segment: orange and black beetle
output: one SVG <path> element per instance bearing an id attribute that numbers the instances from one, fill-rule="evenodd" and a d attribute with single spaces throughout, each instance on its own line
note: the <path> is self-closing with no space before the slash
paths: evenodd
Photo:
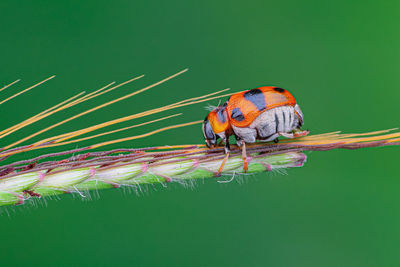
<path id="1" fill-rule="evenodd" d="M 242 146 L 242 154 L 244 162 L 244 170 L 247 171 L 247 159 L 245 143 L 253 143 L 259 140 L 266 142 L 273 141 L 277 142 L 279 136 L 290 138 L 307 135 L 309 131 L 302 131 L 301 128 L 304 122 L 303 114 L 293 95 L 286 90 L 278 87 L 266 86 L 233 94 L 226 103 L 213 109 L 207 116 L 203 123 L 203 132 L 207 146 L 212 147 L 217 146 L 217 141 L 220 137 L 225 143 L 225 150 L 226 156 L 218 173 L 220 173 L 229 155 L 229 136 L 233 134 L 236 138 L 238 146 Z"/>

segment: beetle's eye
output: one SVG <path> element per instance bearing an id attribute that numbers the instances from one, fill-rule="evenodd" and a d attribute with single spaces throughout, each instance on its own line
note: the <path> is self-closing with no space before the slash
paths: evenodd
<path id="1" fill-rule="evenodd" d="M 209 123 L 208 119 L 206 119 L 203 124 L 203 129 L 204 137 L 209 140 L 215 140 L 216 138 L 215 134 L 212 128 L 210 123 Z"/>
<path id="2" fill-rule="evenodd" d="M 214 144 L 217 137 L 216 137 L 213 129 L 212 128 L 210 123 L 207 118 L 206 118 L 203 123 L 203 130 L 204 138 L 212 144 Z"/>

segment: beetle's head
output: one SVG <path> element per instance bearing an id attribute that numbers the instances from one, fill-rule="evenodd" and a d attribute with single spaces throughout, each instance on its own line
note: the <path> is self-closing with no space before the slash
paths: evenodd
<path id="1" fill-rule="evenodd" d="M 203 133 L 207 147 L 212 148 L 216 146 L 218 135 L 216 135 L 207 116 L 204 121 L 202 126 L 203 132 Z"/>
<path id="2" fill-rule="evenodd" d="M 221 138 L 225 139 L 227 131 L 229 133 L 230 126 L 227 115 L 226 108 L 226 103 L 222 105 L 215 108 L 208 114 L 203 123 L 203 132 L 205 139 L 205 141 L 208 147 L 213 147 L 217 145 L 217 140 Z"/>

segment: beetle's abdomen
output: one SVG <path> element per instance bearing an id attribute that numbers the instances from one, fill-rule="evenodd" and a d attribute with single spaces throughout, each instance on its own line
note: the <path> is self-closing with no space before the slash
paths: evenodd
<path id="1" fill-rule="evenodd" d="M 298 105 L 294 106 L 282 106 L 267 110 L 262 113 L 247 127 L 240 127 L 234 126 L 232 127 L 234 132 L 239 138 L 244 140 L 247 143 L 253 143 L 257 140 L 271 141 L 276 138 L 276 133 L 288 133 L 295 129 L 297 129 L 301 126 L 301 122 L 298 113 L 302 113 Z"/>
<path id="2" fill-rule="evenodd" d="M 267 111 L 261 114 L 249 127 L 253 128 L 257 130 L 257 139 L 263 140 L 268 138 L 276 133 L 286 133 L 290 132 L 295 129 L 299 127 L 299 120 L 297 115 L 295 114 L 293 106 L 281 106 L 283 107 L 278 107 Z"/>

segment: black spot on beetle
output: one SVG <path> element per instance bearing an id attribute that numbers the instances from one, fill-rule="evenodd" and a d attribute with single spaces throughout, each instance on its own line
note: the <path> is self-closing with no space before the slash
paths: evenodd
<path id="1" fill-rule="evenodd" d="M 242 121 L 244 120 L 244 116 L 240 109 L 241 108 L 235 108 L 234 110 L 233 108 L 231 115 L 232 119 L 236 120 L 237 121 Z"/>
<path id="2" fill-rule="evenodd" d="M 256 106 L 259 111 L 264 111 L 262 110 L 266 109 L 266 105 L 264 96 L 261 90 L 259 89 L 254 89 L 250 90 L 245 93 L 244 94 L 244 98 L 249 101 L 250 101 Z"/>
<path id="3" fill-rule="evenodd" d="M 285 89 L 277 87 L 275 87 L 274 90 L 281 93 L 285 92 Z"/>

